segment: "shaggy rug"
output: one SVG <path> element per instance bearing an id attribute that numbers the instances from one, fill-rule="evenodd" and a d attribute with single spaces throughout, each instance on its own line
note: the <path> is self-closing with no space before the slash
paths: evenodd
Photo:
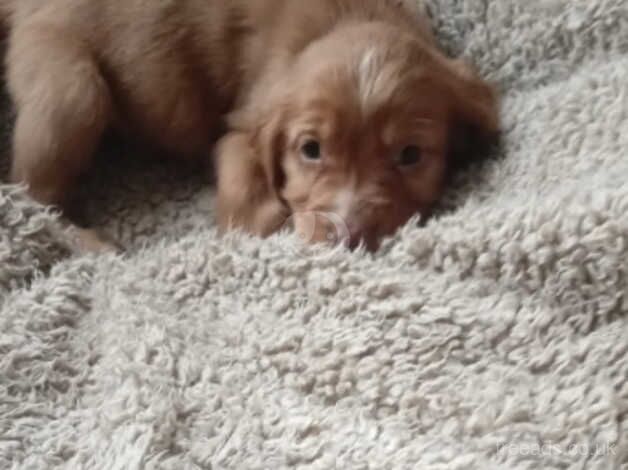
<path id="1" fill-rule="evenodd" d="M 125 244 L 125 256 L 70 256 L 59 237 L 54 213 L 30 203 L 19 188 L 0 185 L 0 469 L 492 469 L 628 469 L 628 80 L 628 2 L 622 0 L 429 0 L 427 4 L 440 40 L 452 54 L 466 56 L 503 91 L 504 139 L 496 158 L 463 174 L 456 182 L 441 211 L 425 226 L 409 225 L 374 255 L 302 246 L 286 233 L 265 241 L 239 236 L 220 239 L 213 225 L 212 190 L 193 171 L 125 157 L 124 172 L 109 159 L 88 183 L 90 221 Z"/>

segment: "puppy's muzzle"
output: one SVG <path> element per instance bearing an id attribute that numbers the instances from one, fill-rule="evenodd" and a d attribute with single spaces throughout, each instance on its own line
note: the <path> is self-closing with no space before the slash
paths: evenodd
<path id="1" fill-rule="evenodd" d="M 372 243 L 368 235 L 361 226 L 347 221 L 337 214 L 332 212 L 313 211 L 309 212 L 294 213 L 289 220 L 289 225 L 293 228 L 302 242 L 310 244 L 317 243 L 324 243 L 337 246 L 340 245 L 352 250 L 363 244 L 370 249 L 376 248 L 376 244 Z"/>

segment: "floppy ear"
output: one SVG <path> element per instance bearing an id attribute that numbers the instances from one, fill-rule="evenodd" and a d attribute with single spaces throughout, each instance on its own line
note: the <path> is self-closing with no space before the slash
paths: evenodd
<path id="1" fill-rule="evenodd" d="M 254 128 L 252 135 L 252 144 L 258 155 L 259 161 L 264 171 L 270 193 L 281 199 L 280 192 L 284 185 L 285 181 L 285 177 L 282 166 L 282 159 L 285 145 L 284 122 L 284 111 L 280 105 L 278 107 L 266 114 L 262 114 L 261 119 Z"/>
<path id="2" fill-rule="evenodd" d="M 228 116 L 227 123 L 230 131 L 221 141 L 217 147 L 217 181 L 218 191 L 217 206 L 218 220 L 223 230 L 239 228 L 258 235 L 267 236 L 281 228 L 289 215 L 289 211 L 280 194 L 285 179 L 281 166 L 284 142 L 283 130 L 284 116 L 282 107 L 262 108 L 258 106 L 236 110 Z"/>
<path id="3" fill-rule="evenodd" d="M 454 60 L 449 63 L 452 79 L 450 85 L 450 90 L 452 98 L 452 109 L 449 157 L 449 163 L 454 170 L 461 169 L 487 155 L 493 145 L 497 144 L 499 137 L 499 118 L 498 99 L 496 91 L 490 84 L 483 80 L 465 63 L 459 60 Z"/>
<path id="4" fill-rule="evenodd" d="M 284 141 L 283 132 L 283 114 L 278 106 L 268 113 L 264 113 L 262 108 L 253 107 L 240 109 L 228 116 L 229 133 L 218 143 L 216 152 L 218 197 L 217 208 L 218 221 L 223 230 L 239 228 L 258 235 L 267 236 L 280 229 L 289 215 L 287 207 L 281 197 L 280 191 L 285 179 L 281 165 Z"/>
<path id="5" fill-rule="evenodd" d="M 247 133 L 250 137 L 250 145 L 254 152 L 253 156 L 263 171 L 269 194 L 280 199 L 280 191 L 285 182 L 285 176 L 282 169 L 281 161 L 285 143 L 284 128 L 285 107 L 281 105 L 273 107 L 258 107 L 242 110 L 232 113 L 229 117 L 229 125 L 233 128 Z"/>

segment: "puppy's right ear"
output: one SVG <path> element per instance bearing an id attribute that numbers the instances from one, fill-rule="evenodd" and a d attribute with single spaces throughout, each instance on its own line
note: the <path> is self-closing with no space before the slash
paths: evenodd
<path id="1" fill-rule="evenodd" d="M 285 182 L 285 176 L 282 167 L 282 158 L 285 148 L 285 134 L 284 129 L 286 112 L 285 107 L 279 104 L 273 107 L 258 107 L 233 113 L 229 118 L 229 124 L 234 128 L 243 130 L 250 135 L 250 145 L 254 152 L 254 157 L 263 171 L 268 188 L 269 193 L 280 199 L 280 191 Z"/>
<path id="2" fill-rule="evenodd" d="M 284 127 L 284 110 L 280 109 L 275 109 L 264 116 L 255 129 L 252 135 L 252 143 L 259 155 L 260 161 L 265 173 L 269 189 L 276 197 L 280 198 L 280 192 L 285 183 L 285 175 L 282 166 L 282 162 L 286 141 Z"/>

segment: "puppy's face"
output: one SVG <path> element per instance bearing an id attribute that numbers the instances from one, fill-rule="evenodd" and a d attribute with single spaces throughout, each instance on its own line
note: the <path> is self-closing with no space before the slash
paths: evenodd
<path id="1" fill-rule="evenodd" d="M 370 24 L 360 27 L 350 27 L 315 43 L 302 53 L 297 63 L 277 86 L 278 93 L 257 135 L 270 185 L 292 213 L 296 231 L 309 241 L 316 242 L 338 239 L 353 246 L 361 242 L 374 250 L 383 236 L 391 234 L 415 214 L 426 214 L 441 194 L 458 131 L 463 128 L 482 134 L 489 134 L 497 130 L 494 96 L 490 89 L 464 69 L 438 55 L 415 37 L 402 34 L 383 25 Z"/>

